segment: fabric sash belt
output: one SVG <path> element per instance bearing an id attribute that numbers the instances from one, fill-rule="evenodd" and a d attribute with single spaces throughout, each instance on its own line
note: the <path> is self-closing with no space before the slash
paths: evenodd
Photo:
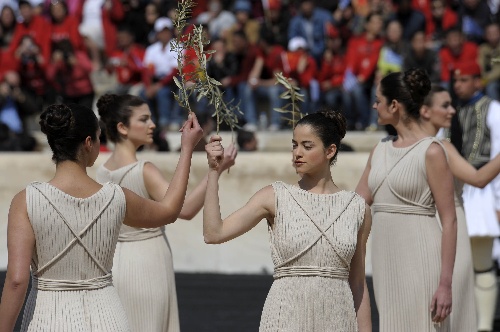
<path id="1" fill-rule="evenodd" d="M 372 205 L 372 209 L 373 213 L 381 212 L 390 213 L 411 214 L 415 215 L 430 216 L 436 216 L 436 211 L 435 206 L 430 207 L 412 206 L 403 205 L 395 204 L 388 204 L 376 203 Z"/>
<path id="2" fill-rule="evenodd" d="M 100 289 L 112 285 L 112 277 L 111 273 L 95 278 L 84 280 L 57 280 L 53 279 L 39 278 L 35 276 L 32 276 L 33 285 L 36 289 L 46 291 L 68 291 L 87 290 L 91 290 Z"/>
<path id="3" fill-rule="evenodd" d="M 163 234 L 162 228 L 152 228 L 150 229 L 141 229 L 136 231 L 123 233 L 119 234 L 118 242 L 127 242 L 140 241 L 150 239 L 158 236 L 162 236 Z"/>
<path id="4" fill-rule="evenodd" d="M 330 267 L 306 266 L 289 266 L 287 267 L 283 267 L 275 268 L 273 277 L 276 279 L 287 277 L 308 276 L 315 276 L 331 278 L 340 279 L 348 279 L 349 275 L 349 270 L 346 268 L 342 268 L 338 267 L 334 268 Z"/>

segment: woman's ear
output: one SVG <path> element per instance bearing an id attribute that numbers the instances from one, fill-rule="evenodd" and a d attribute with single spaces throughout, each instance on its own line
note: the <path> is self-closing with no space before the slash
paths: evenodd
<path id="1" fill-rule="evenodd" d="M 420 115 L 423 119 L 428 120 L 429 120 L 431 116 L 431 111 L 429 106 L 423 105 L 420 110 Z"/>
<path id="2" fill-rule="evenodd" d="M 337 146 L 335 144 L 331 144 L 326 150 L 327 155 L 327 159 L 329 159 L 329 160 L 334 157 L 337 151 Z"/>
<path id="3" fill-rule="evenodd" d="M 92 147 L 94 143 L 91 137 L 89 136 L 87 136 L 84 142 L 84 146 L 87 151 L 91 151 L 92 149 Z"/>
<path id="4" fill-rule="evenodd" d="M 389 107 L 389 112 L 392 114 L 396 113 L 397 109 L 398 111 L 399 106 L 399 102 L 397 100 L 393 99 L 390 104 Z"/>
<path id="5" fill-rule="evenodd" d="M 121 122 L 120 121 L 117 125 L 117 130 L 119 134 L 126 137 L 128 133 L 128 128 Z"/>

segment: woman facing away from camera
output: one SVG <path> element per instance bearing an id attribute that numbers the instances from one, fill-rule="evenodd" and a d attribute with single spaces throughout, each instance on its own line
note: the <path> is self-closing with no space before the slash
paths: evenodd
<path id="1" fill-rule="evenodd" d="M 472 166 L 467 160 L 463 158 L 454 145 L 444 139 L 442 142 L 447 152 L 450 169 L 455 178 L 455 204 L 457 216 L 457 248 L 452 287 L 453 293 L 453 309 L 451 315 L 451 331 L 464 332 L 477 330 L 476 304 L 474 292 L 474 272 L 472 256 L 476 255 L 475 262 L 485 256 L 471 249 L 471 245 L 464 210 L 462 196 L 462 189 L 464 182 L 476 187 L 483 188 L 497 176 L 500 171 L 500 154 L 479 169 Z M 439 85 L 432 87 L 430 92 L 425 99 L 420 112 L 422 127 L 432 136 L 436 136 L 441 128 L 450 128 L 452 119 L 456 112 L 452 105 L 452 100 L 448 91 Z M 487 264 L 491 264 L 488 259 Z"/>
<path id="2" fill-rule="evenodd" d="M 429 135 L 420 124 L 420 112 L 424 99 L 431 89 L 431 84 L 426 72 L 418 69 L 392 73 L 384 77 L 377 86 L 375 102 L 373 106 L 378 111 L 379 125 L 392 124 L 399 135 L 382 140 L 373 150 L 356 190 L 373 208 L 372 254 L 374 292 L 380 319 L 380 330 L 386 332 L 407 331 L 410 326 L 413 331 L 450 331 L 450 320 L 446 319 L 450 314 L 452 307 L 452 279 L 455 257 L 457 230 L 454 198 L 453 177 L 449 168 L 444 148 L 439 141 Z M 441 224 L 436 217 L 436 207 L 439 214 Z"/>
<path id="3" fill-rule="evenodd" d="M 222 221 L 220 211 L 218 190 L 219 170 L 223 149 L 218 136 L 214 136 L 206 147 L 208 154 L 209 168 L 208 183 L 203 216 L 205 242 L 214 244 L 229 241 L 252 229 L 263 219 L 267 220 L 274 266 L 274 282 L 267 297 L 262 314 L 259 331 L 263 332 L 272 331 L 300 332 L 307 331 L 359 331 L 372 331 L 369 310 L 360 309 L 362 303 L 369 303 L 368 294 L 364 292 L 365 276 L 364 261 L 365 233 L 371 222 L 370 211 L 362 197 L 353 192 L 340 190 L 333 181 L 330 167 L 335 161 L 340 143 L 346 132 L 346 120 L 341 114 L 331 111 L 321 111 L 306 116 L 299 120 L 293 132 L 293 164 L 300 178 L 297 184 L 287 184 L 279 181 L 265 187 L 253 195 L 247 204 Z M 218 152 L 218 158 L 211 157 Z"/>
<path id="4" fill-rule="evenodd" d="M 164 227 L 146 229 L 122 225 L 113 261 L 113 282 L 125 310 L 132 331 L 143 332 L 180 331 L 179 320 L 172 255 Z M 136 151 L 141 146 L 152 143 L 155 126 L 147 103 L 140 98 L 130 95 L 119 95 L 109 94 L 101 97 L 97 102 L 98 112 L 105 125 L 107 137 L 114 145 L 114 149 L 108 160 L 97 169 L 97 179 L 100 183 L 111 181 L 132 191 L 142 197 L 156 201 L 160 201 L 164 192 L 174 184 L 167 181 L 159 169 L 150 162 L 138 160 Z M 207 183 L 206 176 L 186 198 L 179 215 L 183 219 L 191 219 L 202 209 Z M 226 159 L 221 168 L 221 172 L 234 164 L 236 150 L 231 146 L 226 152 Z"/>
<path id="5" fill-rule="evenodd" d="M 33 284 L 25 307 L 21 331 L 45 331 L 49 332 L 84 331 L 129 331 L 126 313 L 112 284 L 111 270 L 115 248 L 122 223 L 131 227 L 155 227 L 174 222 L 181 211 L 187 187 L 193 149 L 203 134 L 194 114 L 190 116 L 182 128 L 182 149 L 172 183 L 158 202 L 140 197 L 131 191 L 109 182 L 102 185 L 96 182 L 87 175 L 86 169 L 93 165 L 99 153 L 99 122 L 92 110 L 78 105 L 51 105 L 40 116 L 41 131 L 46 134 L 56 166 L 55 175 L 49 182 L 33 182 L 13 198 L 8 217 L 8 269 L 0 307 L 0 331 L 12 331 L 24 301 L 28 285 L 31 265 Z"/>

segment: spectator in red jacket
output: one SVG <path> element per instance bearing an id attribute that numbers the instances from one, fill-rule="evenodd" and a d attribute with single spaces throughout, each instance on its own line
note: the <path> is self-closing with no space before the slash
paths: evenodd
<path id="1" fill-rule="evenodd" d="M 351 109 L 347 115 L 348 125 L 351 129 L 364 129 L 369 125 L 371 110 L 369 102 L 370 90 L 372 85 L 380 51 L 384 40 L 380 37 L 383 27 L 382 17 L 377 13 L 371 13 L 367 18 L 365 26 L 365 33 L 358 37 L 351 38 L 347 46 L 346 56 L 347 62 L 343 85 L 344 89 L 348 92 L 351 98 L 351 105 L 354 105 L 355 109 Z"/>
<path id="2" fill-rule="evenodd" d="M 55 2 L 51 2 L 50 8 L 51 26 L 51 45 L 52 45 L 66 39 L 70 41 L 73 45 L 74 49 L 84 51 L 86 50 L 81 36 L 78 29 L 79 23 L 76 17 L 68 15 L 68 11 L 66 3 L 62 1 Z"/>
<path id="3" fill-rule="evenodd" d="M 315 92 L 310 87 L 316 88 L 317 82 L 316 78 L 317 74 L 317 69 L 316 60 L 309 54 L 307 41 L 301 37 L 294 37 L 289 41 L 288 50 L 285 57 L 283 57 L 283 75 L 288 78 L 291 79 L 292 83 L 300 88 L 300 92 L 304 95 L 304 102 L 300 107 L 300 111 L 305 114 L 312 111 L 315 100 L 311 92 Z"/>
<path id="4" fill-rule="evenodd" d="M 0 50 L 8 50 L 13 38 L 16 25 L 16 18 L 14 10 L 9 5 L 4 5 L 0 12 Z"/>
<path id="5" fill-rule="evenodd" d="M 40 56 L 42 57 L 41 61 L 46 62 L 50 57 L 50 25 L 43 17 L 36 15 L 33 7 L 30 1 L 26 0 L 19 0 L 19 8 L 22 19 L 22 22 L 17 24 L 14 33 L 8 53 L 13 55 L 20 44 L 22 39 L 26 36 L 30 36 L 34 42 L 40 49 Z"/>
<path id="6" fill-rule="evenodd" d="M 282 57 L 284 56 L 285 50 L 275 42 L 274 35 L 269 30 L 265 30 L 261 34 L 259 42 L 259 53 L 252 69 L 249 75 L 242 101 L 246 108 L 245 117 L 247 130 L 255 131 L 257 127 L 258 113 L 256 105 L 257 99 L 263 97 L 270 101 L 268 110 L 263 112 L 265 117 L 269 116 L 270 122 L 269 130 L 275 131 L 281 128 L 281 114 L 272 110 L 283 107 L 283 101 L 279 96 L 284 90 L 282 86 L 275 84 L 276 80 L 275 73 L 283 71 Z"/>
<path id="7" fill-rule="evenodd" d="M 429 20 L 427 20 L 426 27 L 426 31 L 427 39 L 429 40 L 428 45 L 431 48 L 437 51 L 441 48 L 443 39 L 445 38 L 445 32 L 449 29 L 457 25 L 458 21 L 458 17 L 455 11 L 454 11 L 446 4 L 445 0 L 432 0 L 431 5 L 431 16 Z"/>
<path id="8" fill-rule="evenodd" d="M 29 35 L 25 35 L 21 40 L 19 46 L 15 49 L 16 67 L 19 73 L 21 80 L 21 88 L 31 99 L 35 101 L 38 110 L 42 110 L 44 105 L 53 101 L 50 98 L 50 91 L 46 78 L 46 68 L 47 62 L 44 58 L 41 52 L 41 48 L 36 44 L 33 38 Z"/>
<path id="9" fill-rule="evenodd" d="M 125 15 L 121 0 L 104 0 L 104 5 L 99 1 L 86 0 L 82 5 L 82 21 L 79 28 L 85 44 L 90 53 L 94 69 L 99 70 L 102 66 L 101 58 L 103 54 L 107 57 L 114 48 L 116 44 L 116 26 L 123 20 Z"/>
<path id="10" fill-rule="evenodd" d="M 331 26 L 327 33 L 326 49 L 323 55 L 322 65 L 318 75 L 318 79 L 323 97 L 323 103 L 332 108 L 342 110 L 344 113 L 351 108 L 350 103 L 350 99 L 343 88 L 342 84 L 346 68 L 346 62 L 345 49 L 339 31 L 335 27 Z"/>
<path id="11" fill-rule="evenodd" d="M 68 39 L 64 39 L 54 45 L 51 60 L 47 67 L 47 78 L 53 85 L 61 98 L 63 103 L 72 103 L 79 104 L 91 109 L 93 104 L 94 93 L 90 77 L 90 73 L 92 69 L 92 63 L 84 51 L 74 49 L 72 44 Z"/>
<path id="12" fill-rule="evenodd" d="M 472 42 L 466 41 L 462 31 L 458 28 L 452 28 L 447 31 L 444 45 L 439 53 L 441 64 L 441 81 L 445 86 L 449 85 L 451 77 L 451 73 L 455 68 L 458 63 L 471 61 L 472 60 L 476 61 L 478 57 L 478 46 Z"/>
<path id="13" fill-rule="evenodd" d="M 137 94 L 129 90 L 134 87 L 134 90 L 140 86 L 142 81 L 142 75 L 144 68 L 144 60 L 145 50 L 141 45 L 134 42 L 134 35 L 129 26 L 123 26 L 118 29 L 117 36 L 117 44 L 115 50 L 112 51 L 108 59 L 106 67 L 108 71 L 116 73 L 118 84 L 114 92 L 118 94 L 126 94 L 130 93 Z"/>

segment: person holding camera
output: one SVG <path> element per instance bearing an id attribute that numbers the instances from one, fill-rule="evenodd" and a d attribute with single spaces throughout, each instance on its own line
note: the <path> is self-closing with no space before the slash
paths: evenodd
<path id="1" fill-rule="evenodd" d="M 91 109 L 94 97 L 94 91 L 90 77 L 90 73 L 92 70 L 92 65 L 91 61 L 85 52 L 74 49 L 72 44 L 67 38 L 54 45 L 50 63 L 47 66 L 47 78 L 54 87 L 58 96 L 63 103 L 72 103 L 81 105 Z"/>

